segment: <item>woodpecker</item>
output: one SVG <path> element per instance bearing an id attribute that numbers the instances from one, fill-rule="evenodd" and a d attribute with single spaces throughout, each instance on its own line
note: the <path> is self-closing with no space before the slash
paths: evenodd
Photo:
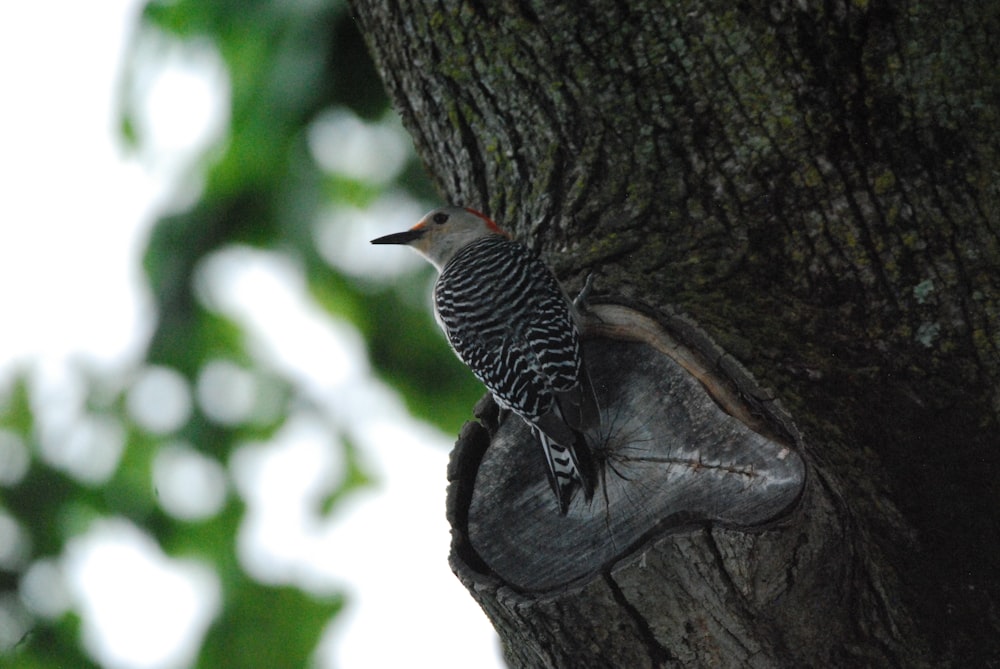
<path id="1" fill-rule="evenodd" d="M 583 433 L 599 422 L 598 406 L 583 359 L 575 309 L 548 268 L 523 245 L 515 241 L 488 217 L 472 209 L 449 206 L 429 212 L 411 229 L 372 240 L 371 244 L 402 244 L 414 248 L 440 271 L 434 289 L 434 313 L 455 353 L 487 388 L 498 404 L 520 416 L 535 432 L 544 451 L 548 478 L 561 514 L 565 515 L 576 484 L 590 500 L 593 490 L 592 458 Z"/>

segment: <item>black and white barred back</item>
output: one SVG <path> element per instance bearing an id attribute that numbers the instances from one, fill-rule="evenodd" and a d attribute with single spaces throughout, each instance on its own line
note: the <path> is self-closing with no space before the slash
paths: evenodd
<path id="1" fill-rule="evenodd" d="M 567 396 L 580 395 L 585 377 L 578 330 L 568 301 L 550 270 L 523 245 L 496 234 L 474 241 L 456 254 L 441 272 L 434 290 L 435 313 L 455 353 L 487 387 L 499 405 L 518 414 L 535 429 L 543 446 L 552 486 L 564 514 L 574 482 L 580 484 L 589 498 L 592 486 L 586 473 L 581 470 L 575 447 L 587 448 L 580 433 L 580 402 L 575 400 L 576 418 L 561 410 Z M 588 379 L 584 391 L 592 393 Z"/>

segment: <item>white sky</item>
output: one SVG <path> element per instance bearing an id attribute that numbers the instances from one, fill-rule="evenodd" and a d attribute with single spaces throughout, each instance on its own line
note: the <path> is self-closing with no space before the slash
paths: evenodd
<path id="1" fill-rule="evenodd" d="M 81 359 L 110 374 L 135 364 L 149 331 L 151 307 L 141 279 L 140 256 L 151 221 L 176 188 L 175 177 L 193 150 L 219 129 L 226 87 L 210 51 L 202 48 L 187 59 L 179 55 L 150 91 L 150 117 L 160 158 L 151 161 L 125 157 L 115 136 L 115 94 L 125 40 L 141 3 L 136 0 L 51 3 L 0 3 L 0 83 L 4 100 L 0 139 L 0 298 L 0 385 L 15 365 L 30 364 L 41 389 L 36 400 L 42 419 L 44 456 L 56 466 L 81 467 L 81 475 L 98 482 L 116 462 L 123 437 L 115 425 L 79 423 L 80 388 L 68 364 Z M 448 531 L 443 512 L 447 449 L 451 438 L 410 420 L 398 399 L 371 378 L 360 339 L 349 326 L 328 320 L 306 297 L 295 265 L 274 254 L 235 248 L 216 257 L 204 271 L 212 305 L 242 321 L 254 332 L 254 349 L 269 365 L 297 379 L 325 415 L 297 414 L 273 443 L 246 445 L 228 465 L 251 509 L 240 536 L 240 558 L 248 571 L 265 582 L 294 583 L 318 592 L 347 591 L 351 603 L 325 634 L 317 664 L 332 667 L 501 667 L 495 636 L 487 620 L 447 567 Z M 205 564 L 165 556 L 152 538 L 124 520 L 109 517 L 69 544 L 61 561 L 36 564 L 24 582 L 30 605 L 39 615 L 57 615 L 69 605 L 82 611 L 85 648 L 104 666 L 126 669 L 187 667 L 193 644 L 219 610 L 219 579 Z M 228 494 L 222 470 L 180 442 L 157 458 L 157 480 L 172 511 L 193 518 L 214 512 Z M 381 485 L 347 500 L 330 524 L 306 512 L 324 482 L 343 470 L 340 452 L 329 444 L 325 418 L 346 426 Z M 130 411 L 151 428 L 168 432 L 206 392 L 179 385 L 167 370 L 150 370 L 129 400 Z M 354 272 L 381 267 L 391 275 L 402 255 L 377 255 L 365 240 L 415 222 L 420 206 L 393 195 L 380 202 L 375 214 L 357 215 L 368 227 L 346 233 Z M 313 137 L 319 162 L 336 170 L 337 155 L 328 150 L 339 124 L 361 131 L 353 119 L 332 115 Z M 142 395 L 149 384 L 174 387 L 171 409 L 150 414 Z M 236 370 L 219 368 L 206 381 L 245 390 L 253 385 Z M 316 233 L 319 244 L 343 223 L 344 213 L 334 211 Z M 371 130 L 383 154 L 398 162 L 385 129 Z M 206 491 L 187 500 L 170 490 L 180 480 Z M 245 405 L 212 409 L 244 415 Z M 336 261 L 344 245 L 330 245 L 329 256 Z M 185 61 L 202 68 L 196 72 L 176 66 Z M 18 530 L 0 522 L 9 537 Z"/>

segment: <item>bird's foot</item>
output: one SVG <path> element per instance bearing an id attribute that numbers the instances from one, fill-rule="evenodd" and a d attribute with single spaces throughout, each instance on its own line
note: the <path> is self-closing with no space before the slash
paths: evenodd
<path id="1" fill-rule="evenodd" d="M 579 293 L 573 301 L 574 308 L 581 312 L 588 311 L 586 302 L 592 290 L 595 274 L 592 270 L 588 273 L 583 287 Z"/>

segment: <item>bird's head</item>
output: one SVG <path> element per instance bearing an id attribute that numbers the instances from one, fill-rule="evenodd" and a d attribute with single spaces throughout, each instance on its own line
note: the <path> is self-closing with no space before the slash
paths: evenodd
<path id="1" fill-rule="evenodd" d="M 410 246 L 422 254 L 440 271 L 458 251 L 477 239 L 491 235 L 507 235 L 504 231 L 488 217 L 474 210 L 453 206 L 448 206 L 430 211 L 414 226 L 406 231 L 388 235 L 372 240 L 371 244 L 401 244 Z"/>

